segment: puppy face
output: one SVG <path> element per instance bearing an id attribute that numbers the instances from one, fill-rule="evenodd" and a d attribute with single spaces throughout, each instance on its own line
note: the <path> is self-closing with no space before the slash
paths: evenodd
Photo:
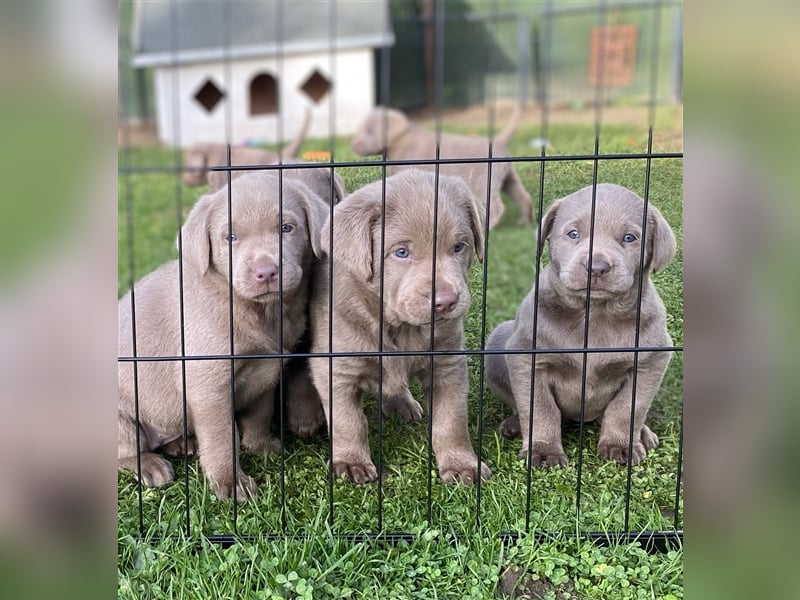
<path id="1" fill-rule="evenodd" d="M 361 156 L 381 153 L 383 149 L 391 146 L 392 142 L 407 128 L 409 123 L 406 117 L 402 112 L 392 109 L 381 107 L 377 107 L 365 120 L 358 129 L 351 143 L 352 151 Z"/>
<path id="2" fill-rule="evenodd" d="M 673 232 L 656 207 L 648 204 L 646 223 L 644 219 L 644 201 L 636 194 L 622 187 L 610 184 L 599 184 L 596 193 L 592 250 L 590 255 L 590 240 L 592 233 L 592 190 L 590 186 L 555 202 L 543 218 L 542 236 L 549 241 L 550 263 L 563 287 L 570 291 L 585 294 L 590 278 L 592 297 L 603 298 L 625 293 L 638 281 L 642 248 L 644 242 L 644 272 L 660 269 L 670 261 L 676 252 L 676 244 Z"/>
<path id="3" fill-rule="evenodd" d="M 319 232 L 328 208 L 317 195 L 310 192 L 302 183 L 284 180 L 281 211 L 278 177 L 272 174 L 252 173 L 236 178 L 232 183 L 229 222 L 228 213 L 227 189 L 203 196 L 192 210 L 182 231 L 184 261 L 205 276 L 216 274 L 231 282 L 235 296 L 245 300 L 266 303 L 277 301 L 280 288 L 286 294 L 295 290 L 300 284 L 312 252 L 319 255 Z"/>
<path id="4" fill-rule="evenodd" d="M 334 238 L 333 261 L 349 271 L 375 294 L 379 293 L 381 271 L 383 267 L 384 318 L 389 325 L 409 324 L 419 326 L 434 320 L 462 319 L 469 306 L 468 271 L 474 252 L 483 260 L 483 232 L 476 202 L 466 183 L 459 178 L 439 176 L 439 185 L 436 236 L 434 230 L 435 174 L 429 171 L 407 170 L 386 179 L 385 190 L 386 209 L 382 243 L 381 215 L 383 183 L 378 181 L 358 190 L 337 206 L 333 214 Z M 327 243 L 327 234 L 323 229 L 322 238 L 323 248 Z"/>

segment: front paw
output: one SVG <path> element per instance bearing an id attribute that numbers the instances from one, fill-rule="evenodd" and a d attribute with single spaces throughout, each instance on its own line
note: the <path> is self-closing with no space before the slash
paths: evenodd
<path id="1" fill-rule="evenodd" d="M 207 476 L 211 487 L 218 499 L 222 500 L 226 500 L 234 497 L 234 487 L 237 502 L 243 502 L 249 499 L 253 499 L 258 497 L 258 487 L 254 479 L 249 476 L 239 469 L 237 472 L 237 478 L 235 486 L 231 477 L 216 478 L 212 476 Z"/>
<path id="2" fill-rule="evenodd" d="M 562 448 L 559 444 L 544 442 L 534 442 L 533 449 L 529 452 L 524 446 L 519 455 L 519 459 L 528 460 L 531 465 L 536 468 L 565 467 L 568 463 L 568 459 Z"/>
<path id="3" fill-rule="evenodd" d="M 197 445 L 196 438 L 192 436 L 185 438 L 182 436 L 162 446 L 161 451 L 166 455 L 172 457 L 181 457 L 185 456 L 190 457 L 197 455 Z"/>
<path id="4" fill-rule="evenodd" d="M 149 487 L 161 488 L 171 483 L 174 479 L 174 470 L 172 464 L 164 458 L 153 453 L 142 453 L 141 458 L 141 481 L 144 486 Z M 134 462 L 136 457 L 133 457 Z"/>
<path id="5" fill-rule="evenodd" d="M 412 397 L 410 393 L 406 390 L 405 394 L 394 396 L 384 396 L 382 403 L 383 412 L 387 416 L 395 415 L 407 423 L 411 423 L 419 421 L 423 415 L 423 409 L 419 402 Z"/>
<path id="6" fill-rule="evenodd" d="M 287 405 L 287 423 L 289 430 L 299 437 L 305 439 L 310 438 L 319 431 L 326 425 L 326 419 L 321 405 L 318 401 L 315 406 L 308 404 L 301 409 L 296 407 L 290 409 L 292 402 Z"/>
<path id="7" fill-rule="evenodd" d="M 248 435 L 249 432 L 245 432 L 242 437 L 242 447 L 250 452 L 268 457 L 272 456 L 279 455 L 281 451 L 281 447 L 280 440 L 271 435 Z"/>
<path id="8" fill-rule="evenodd" d="M 520 436 L 521 431 L 520 427 L 519 414 L 513 414 L 502 421 L 499 427 L 499 431 L 504 438 L 512 439 Z"/>
<path id="9" fill-rule="evenodd" d="M 614 461 L 623 465 L 627 465 L 629 457 L 629 444 L 626 442 L 621 443 L 615 441 L 601 440 L 598 444 L 597 450 L 600 457 L 606 460 Z M 639 441 L 635 441 L 630 448 L 630 464 L 634 466 L 640 463 L 647 455 L 647 451 L 644 445 Z"/>
<path id="10" fill-rule="evenodd" d="M 333 468 L 334 474 L 338 477 L 342 477 L 346 480 L 353 483 L 360 484 L 369 483 L 378 479 L 378 475 L 376 467 L 372 462 L 360 463 L 353 463 L 338 461 L 333 461 Z"/>
<path id="11" fill-rule="evenodd" d="M 481 461 L 479 468 L 477 456 L 470 457 L 464 457 L 440 461 L 438 466 L 439 474 L 442 480 L 447 483 L 455 483 L 472 484 L 479 478 L 484 481 L 489 479 L 492 474 L 491 469 Z"/>

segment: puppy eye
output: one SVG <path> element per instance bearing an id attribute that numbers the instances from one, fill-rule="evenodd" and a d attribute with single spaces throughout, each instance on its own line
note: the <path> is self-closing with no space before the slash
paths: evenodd
<path id="1" fill-rule="evenodd" d="M 292 232 L 295 228 L 295 226 L 287 223 L 286 223 L 282 225 L 281 230 L 282 233 L 288 233 Z"/>
<path id="2" fill-rule="evenodd" d="M 625 243 L 631 243 L 636 241 L 637 239 L 636 235 L 631 233 L 627 233 L 623 236 L 622 241 Z"/>
<path id="3" fill-rule="evenodd" d="M 408 249 L 404 247 L 400 247 L 393 251 L 393 255 L 399 258 L 404 259 L 408 258 L 410 255 L 410 253 Z"/>
<path id="4" fill-rule="evenodd" d="M 225 236 L 225 240 L 229 242 L 234 242 L 238 241 L 238 237 L 233 233 L 230 233 Z"/>
<path id="5" fill-rule="evenodd" d="M 455 253 L 459 253 L 463 251 L 466 247 L 466 243 L 462 242 L 458 242 L 454 247 L 454 251 Z"/>
<path id="6" fill-rule="evenodd" d="M 576 240 L 580 238 L 580 233 L 575 229 L 568 231 L 567 236 L 571 239 Z"/>

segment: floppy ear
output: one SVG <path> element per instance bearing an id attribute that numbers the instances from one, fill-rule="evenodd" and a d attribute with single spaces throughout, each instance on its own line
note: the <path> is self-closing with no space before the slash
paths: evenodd
<path id="1" fill-rule="evenodd" d="M 181 230 L 181 236 L 182 256 L 185 262 L 192 265 L 204 276 L 208 271 L 211 263 L 210 216 L 210 209 L 218 194 L 203 195 L 193 207 L 188 216 L 186 221 Z"/>
<path id="2" fill-rule="evenodd" d="M 654 205 L 648 204 L 647 230 L 646 233 L 648 240 L 647 248 L 648 254 L 645 267 L 652 269 L 653 272 L 657 272 L 667 265 L 674 257 L 677 251 L 677 243 L 673 232 L 670 226 L 661 213 Z"/>
<path id="3" fill-rule="evenodd" d="M 284 180 L 284 190 L 294 187 L 295 193 L 305 215 L 306 219 L 311 246 L 315 256 L 321 257 L 323 253 L 321 238 L 322 232 L 329 212 L 329 208 L 326 202 L 304 184 L 300 181 L 292 180 L 290 185 L 287 185 L 287 180 Z"/>
<path id="4" fill-rule="evenodd" d="M 551 205 L 543 216 L 541 228 L 537 233 L 538 237 L 537 246 L 539 255 L 542 254 L 544 242 L 550 237 L 559 208 L 561 203 L 561 199 L 556 199 Z"/>
<path id="5" fill-rule="evenodd" d="M 381 197 L 375 194 L 376 186 L 368 186 L 355 192 L 335 207 L 321 232 L 321 251 L 329 255 L 335 264 L 341 264 L 363 281 L 370 281 L 373 277 L 373 250 L 372 229 L 374 224 L 380 217 Z M 333 249 L 329 248 L 331 221 L 333 225 Z"/>
<path id="6" fill-rule="evenodd" d="M 458 191 L 465 197 L 466 203 L 470 218 L 470 223 L 474 239 L 475 253 L 479 261 L 483 263 L 484 257 L 485 236 L 483 222 L 483 214 L 476 198 L 465 183 L 463 189 Z"/>
<path id="7" fill-rule="evenodd" d="M 333 184 L 334 192 L 333 199 L 333 204 L 337 204 L 346 197 L 346 188 L 343 179 L 336 172 L 332 172 L 333 176 Z"/>

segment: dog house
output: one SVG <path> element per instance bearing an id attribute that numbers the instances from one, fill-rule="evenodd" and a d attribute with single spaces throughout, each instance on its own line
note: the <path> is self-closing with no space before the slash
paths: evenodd
<path id="1" fill-rule="evenodd" d="M 351 134 L 376 101 L 376 51 L 394 45 L 388 0 L 324 0 L 243 2 L 207 0 L 135 1 L 132 38 L 134 50 L 133 67 L 153 69 L 158 137 L 166 145 L 185 147 L 195 142 L 220 142 L 241 143 L 251 139 L 276 144 L 291 140 L 302 123 L 306 107 L 311 105 L 313 115 L 307 137 Z"/>

